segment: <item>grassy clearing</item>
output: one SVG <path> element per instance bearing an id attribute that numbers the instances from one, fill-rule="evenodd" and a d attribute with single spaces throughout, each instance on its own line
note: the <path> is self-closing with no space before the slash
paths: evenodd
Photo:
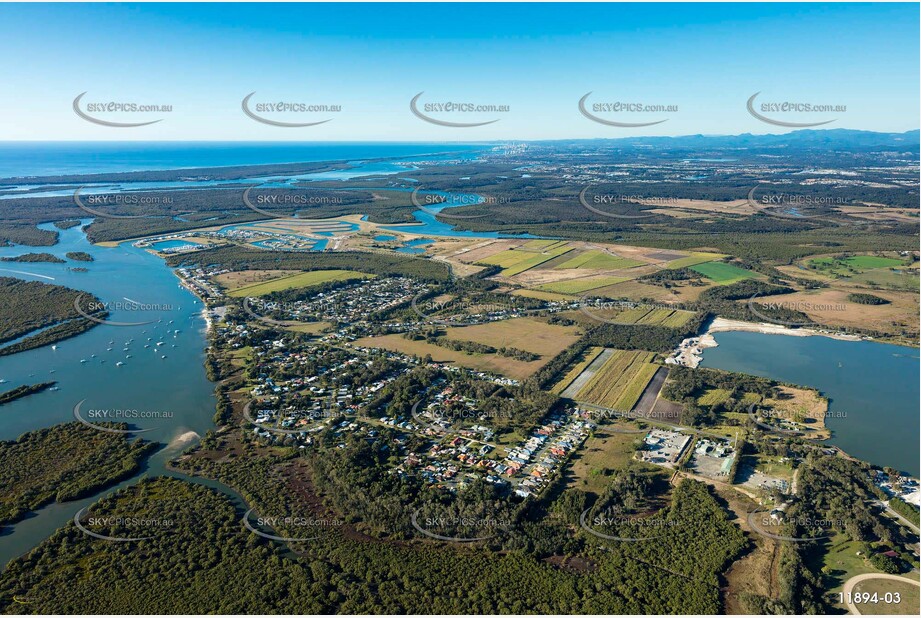
<path id="1" fill-rule="evenodd" d="M 694 313 L 689 311 L 675 310 L 664 308 L 653 308 L 646 306 L 640 306 L 626 309 L 614 308 L 603 308 L 591 309 L 592 315 L 617 324 L 631 324 L 658 325 L 677 328 L 683 326 L 693 317 Z M 578 320 L 580 316 L 574 315 L 568 316 Z"/>
<path id="2" fill-rule="evenodd" d="M 550 301 L 563 301 L 573 299 L 570 295 L 552 292 L 538 290 L 524 289 L 519 289 L 511 292 L 512 295 Z"/>
<path id="3" fill-rule="evenodd" d="M 517 249 L 520 251 L 539 252 L 543 252 L 557 248 L 567 244 L 567 241 L 553 240 L 531 240 Z"/>
<path id="4" fill-rule="evenodd" d="M 597 277 L 589 277 L 571 280 L 560 281 L 544 284 L 537 287 L 538 290 L 568 294 L 575 294 L 616 284 L 628 280 L 627 277 L 601 276 Z"/>
<path id="5" fill-rule="evenodd" d="M 552 388 L 551 391 L 558 394 L 567 388 L 591 363 L 605 349 L 601 347 L 590 347 L 582 355 L 580 361 L 573 366 Z"/>
<path id="6" fill-rule="evenodd" d="M 529 377 L 544 365 L 554 356 L 577 340 L 579 329 L 548 324 L 540 320 L 531 318 L 514 319 L 467 327 L 449 328 L 446 332 L 446 338 L 484 343 L 497 348 L 514 347 L 541 355 L 540 360 L 524 361 L 495 354 L 473 354 L 449 349 L 420 340 L 413 341 L 396 334 L 363 338 L 354 342 L 354 346 L 385 349 L 423 358 L 428 354 L 435 362 L 452 363 L 475 370 L 490 372 L 521 380 Z"/>
<path id="7" fill-rule="evenodd" d="M 866 285 L 872 287 L 881 287 L 896 290 L 900 290 L 919 291 L 919 277 L 917 271 L 895 270 L 887 268 L 866 271 L 849 278 L 849 281 L 855 284 Z"/>
<path id="8" fill-rule="evenodd" d="M 360 272 L 343 270 L 320 270 L 300 273 L 238 288 L 228 294 L 233 297 L 258 296 L 285 289 L 308 287 L 332 281 L 341 281 L 374 278 L 374 275 Z"/>
<path id="9" fill-rule="evenodd" d="M 703 394 L 697 398 L 697 402 L 699 405 L 712 406 L 720 404 L 726 401 L 731 394 L 729 390 L 716 388 L 718 389 L 709 389 Z"/>
<path id="10" fill-rule="evenodd" d="M 809 265 L 822 270 L 828 271 L 839 276 L 844 276 L 878 268 L 890 268 L 899 266 L 903 264 L 902 260 L 877 256 L 865 255 L 842 258 L 835 258 L 831 257 L 817 258 L 809 261 Z"/>
<path id="11" fill-rule="evenodd" d="M 629 467 L 642 434 L 623 433 L 610 431 L 600 427 L 571 460 L 568 486 L 598 495 L 603 493 L 612 480 L 606 472 L 614 470 L 622 470 Z"/>
<path id="12" fill-rule="evenodd" d="M 326 329 L 332 326 L 332 324 L 328 322 L 298 322 L 285 327 L 286 330 L 293 332 L 308 334 L 318 334 L 322 332 Z"/>
<path id="13" fill-rule="evenodd" d="M 621 257 L 599 250 L 588 250 L 556 266 L 557 269 L 588 269 L 611 270 L 627 268 L 642 265 L 642 262 Z"/>
<path id="14" fill-rule="evenodd" d="M 685 268 L 719 259 L 725 258 L 727 256 L 723 254 L 700 252 L 693 252 L 690 256 L 671 261 L 666 266 L 667 269 Z"/>
<path id="15" fill-rule="evenodd" d="M 578 339 L 579 331 L 578 327 L 552 325 L 540 319 L 523 317 L 470 326 L 446 328 L 446 337 L 450 339 L 475 342 L 492 346 L 496 348 L 513 347 L 537 354 L 548 360 L 573 343 Z"/>
<path id="16" fill-rule="evenodd" d="M 567 245 L 563 245 L 546 251 L 542 253 L 532 254 L 526 259 L 518 262 L 502 271 L 501 275 L 509 277 L 519 274 L 550 260 L 573 250 L 573 248 Z"/>
<path id="17" fill-rule="evenodd" d="M 897 615 L 916 615 L 921 601 L 921 589 L 918 585 L 900 581 L 881 579 L 872 579 L 857 583 L 853 590 L 854 594 L 861 593 L 868 593 L 877 597 L 877 602 L 862 603 L 858 606 L 861 614 Z M 890 602 L 886 602 L 887 598 Z"/>
<path id="18" fill-rule="evenodd" d="M 707 262 L 690 267 L 691 269 L 720 284 L 727 284 L 758 277 L 757 273 L 723 262 Z"/>
<path id="19" fill-rule="evenodd" d="M 477 260 L 478 264 L 499 266 L 503 268 L 508 268 L 526 259 L 533 257 L 533 252 L 518 251 L 513 249 L 508 249 L 487 257 Z"/>
<path id="20" fill-rule="evenodd" d="M 617 410 L 628 411 L 632 409 L 658 368 L 652 361 L 654 354 L 650 352 L 616 350 L 608 360 L 577 395 L 577 399 Z"/>

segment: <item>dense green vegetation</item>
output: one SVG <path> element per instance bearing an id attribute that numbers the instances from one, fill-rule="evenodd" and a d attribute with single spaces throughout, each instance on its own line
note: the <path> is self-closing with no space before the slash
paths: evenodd
<path id="1" fill-rule="evenodd" d="M 919 509 L 898 497 L 894 497 L 889 502 L 890 507 L 896 512 L 915 525 L 919 525 Z"/>
<path id="2" fill-rule="evenodd" d="M 385 614 L 516 613 L 717 613 L 720 593 L 709 578 L 711 560 L 702 569 L 688 564 L 694 558 L 678 545 L 674 555 L 687 556 L 681 564 L 654 566 L 614 550 L 590 550 L 591 569 L 581 572 L 559 569 L 519 550 L 501 554 L 431 542 L 404 544 L 381 543 L 341 529 L 321 536 L 317 541 L 296 544 L 297 555 L 249 532 L 240 523 L 242 514 L 214 490 L 170 478 L 144 482 L 92 507 L 96 517 L 131 515 L 170 519 L 174 525 L 138 543 L 113 543 L 90 538 L 68 524 L 32 553 L 12 563 L 0 577 L 0 610 L 24 610 L 13 598 L 28 600 L 28 610 L 41 613 L 381 613 Z M 258 497 L 260 514 L 285 516 L 285 496 L 291 497 L 257 461 L 250 461 L 251 468 L 238 467 L 223 478 L 240 482 L 247 499 Z M 703 490 L 690 492 L 683 515 L 699 518 L 699 532 L 713 531 L 706 537 L 718 542 L 713 523 L 705 517 L 716 504 Z M 729 544 L 720 543 L 719 548 L 708 547 L 708 554 L 722 562 Z M 109 533 L 125 533 L 114 527 Z"/>
<path id="3" fill-rule="evenodd" d="M 67 219 L 69 220 L 57 221 L 54 222 L 54 226 L 62 230 L 70 229 L 79 225 L 80 225 L 80 221 L 76 219 Z"/>
<path id="4" fill-rule="evenodd" d="M 67 258 L 72 260 L 89 262 L 93 261 L 92 255 L 86 252 L 80 251 L 75 252 L 67 252 L 66 255 Z"/>
<path id="5" fill-rule="evenodd" d="M 166 261 L 171 267 L 187 264 L 220 265 L 231 270 L 302 270 L 306 271 L 343 269 L 388 276 L 410 276 L 426 281 L 445 281 L 449 276 L 449 270 L 446 264 L 424 259 L 397 255 L 356 251 L 328 253 L 310 252 L 274 252 L 238 246 L 224 246 L 184 255 L 170 255 Z"/>
<path id="6" fill-rule="evenodd" d="M 14 345 L 0 348 L 0 354 L 8 354 L 45 345 L 88 330 L 97 323 L 80 317 L 74 306 L 75 300 L 83 294 L 86 307 L 90 307 L 94 303 L 101 305 L 101 301 L 90 295 L 61 286 L 0 276 L 0 303 L 4 308 L 0 318 L 0 343 L 8 342 L 40 329 L 46 329 Z M 100 312 L 97 317 L 104 317 L 106 313 Z"/>
<path id="7" fill-rule="evenodd" d="M 85 318 L 78 318 L 54 325 L 36 334 L 25 338 L 15 343 L 0 348 L 0 356 L 9 355 L 45 346 L 79 335 L 98 325 L 96 321 Z M 97 313 L 96 317 L 103 318 L 107 313 Z"/>
<path id="8" fill-rule="evenodd" d="M 889 304 L 890 301 L 874 295 L 865 293 L 852 293 L 847 296 L 848 301 L 860 304 L 869 305 L 878 305 Z"/>
<path id="9" fill-rule="evenodd" d="M 110 484 L 131 476 L 140 468 L 141 463 L 156 446 L 138 439 L 131 441 L 123 434 L 102 431 L 88 427 L 77 421 L 25 433 L 16 441 L 0 442 L 0 524 L 10 524 L 24 517 L 27 513 L 53 501 L 63 502 L 87 496 Z M 127 429 L 125 424 L 103 423 L 105 427 Z"/>
<path id="10" fill-rule="evenodd" d="M 746 280 L 727 285 L 712 287 L 701 293 L 695 305 L 701 311 L 706 311 L 726 318 L 754 322 L 762 322 L 769 318 L 781 324 L 810 324 L 810 319 L 802 312 L 787 308 L 778 300 L 769 297 L 791 293 L 795 291 L 792 287 L 751 280 Z"/>
<path id="11" fill-rule="evenodd" d="M 751 401 L 746 400 L 746 394 L 753 394 L 765 398 L 777 396 L 776 388 L 780 383 L 769 379 L 714 369 L 699 368 L 693 369 L 682 366 L 673 366 L 669 374 L 669 379 L 662 391 L 663 397 L 683 404 L 682 423 L 695 426 L 710 425 L 725 420 L 723 415 L 727 412 L 747 413 Z M 727 395 L 711 405 L 701 402 L 700 397 L 708 391 L 716 389 L 725 391 Z"/>
<path id="12" fill-rule="evenodd" d="M 48 253 L 28 253 L 17 256 L 0 258 L 0 261 L 11 262 L 31 263 L 34 262 L 59 263 L 65 263 L 65 260 Z"/>
<path id="13" fill-rule="evenodd" d="M 40 392 L 55 385 L 57 382 L 52 381 L 48 382 L 20 386 L 4 392 L 0 392 L 0 405 L 2 405 L 23 397 Z"/>

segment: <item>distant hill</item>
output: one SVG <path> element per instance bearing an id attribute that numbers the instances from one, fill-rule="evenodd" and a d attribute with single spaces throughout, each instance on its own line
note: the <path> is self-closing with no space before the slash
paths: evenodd
<path id="1" fill-rule="evenodd" d="M 562 140 L 554 142 L 541 142 L 545 144 L 557 143 L 561 145 L 586 146 L 610 145 L 617 147 L 650 147 L 682 150 L 772 148 L 821 149 L 870 150 L 889 149 L 899 151 L 917 151 L 921 142 L 921 132 L 914 130 L 901 133 L 890 133 L 844 129 L 803 129 L 784 134 L 774 134 L 756 135 L 748 133 L 737 135 L 693 135 L 670 137 L 661 136 L 649 137 L 602 138 L 587 140 Z"/>

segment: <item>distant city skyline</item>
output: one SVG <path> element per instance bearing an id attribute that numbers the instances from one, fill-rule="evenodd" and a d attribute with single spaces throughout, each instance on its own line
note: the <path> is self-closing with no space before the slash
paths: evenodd
<path id="1" fill-rule="evenodd" d="M 200 141 L 380 141 L 459 142 L 785 133 L 801 127 L 899 132 L 919 127 L 919 6 L 915 4 L 420 4 L 69 4 L 0 4 L 0 49 L 5 59 L 5 86 L 0 92 L 0 140 Z M 485 106 L 485 110 L 444 111 L 444 103 Z M 275 103 L 294 104 L 294 111 L 275 111 Z M 162 106 L 156 111 L 134 111 L 134 105 Z M 804 111 L 805 104 L 826 106 L 820 111 Z M 112 104 L 127 104 L 128 110 L 112 110 Z"/>

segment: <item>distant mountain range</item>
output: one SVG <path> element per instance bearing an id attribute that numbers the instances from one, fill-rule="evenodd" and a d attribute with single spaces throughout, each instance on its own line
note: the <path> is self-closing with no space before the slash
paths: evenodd
<path id="1" fill-rule="evenodd" d="M 900 151 L 917 151 L 921 142 L 921 130 L 913 130 L 900 133 L 891 133 L 843 129 L 830 129 L 824 130 L 806 129 L 783 134 L 756 135 L 748 133 L 737 135 L 693 135 L 670 137 L 665 136 L 647 137 L 602 138 L 586 140 L 562 140 L 555 142 L 561 144 L 584 145 L 604 143 L 622 147 L 649 147 L 679 149 L 800 148 L 805 149 L 820 148 L 826 150 L 830 148 L 852 149 L 890 149 Z"/>

